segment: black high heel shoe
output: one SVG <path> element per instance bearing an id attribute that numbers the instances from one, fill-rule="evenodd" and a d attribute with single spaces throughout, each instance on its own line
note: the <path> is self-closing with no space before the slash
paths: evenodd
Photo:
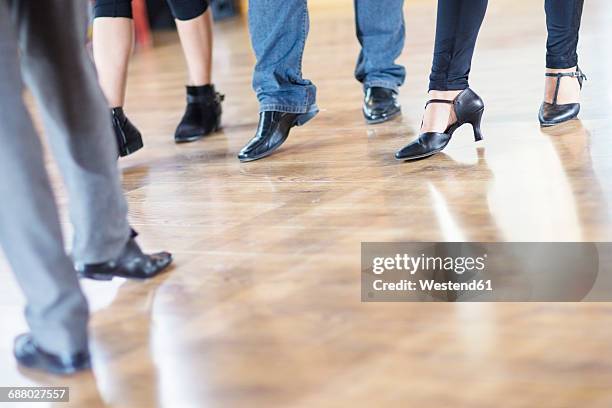
<path id="1" fill-rule="evenodd" d="M 539 120 L 542 127 L 548 127 L 563 123 L 576 118 L 580 111 L 580 103 L 560 104 L 562 105 L 557 104 L 558 95 L 560 88 L 561 78 L 566 77 L 572 77 L 577 79 L 582 90 L 583 83 L 587 78 L 578 66 L 575 72 L 567 73 L 546 73 L 545 77 L 553 77 L 557 79 L 556 86 L 552 103 L 543 102 L 539 112 Z"/>
<path id="2" fill-rule="evenodd" d="M 111 115 L 112 123 L 118 147 L 119 156 L 123 157 L 132 154 L 143 147 L 143 143 L 142 136 L 140 132 L 125 115 L 122 107 L 111 108 Z"/>
<path id="3" fill-rule="evenodd" d="M 473 128 L 475 140 L 477 142 L 483 139 L 481 128 L 481 121 L 484 110 L 484 102 L 475 92 L 468 88 L 462 92 L 453 100 L 432 99 L 427 102 L 426 107 L 431 103 L 443 103 L 453 105 L 454 110 L 457 121 L 449 126 L 443 133 L 437 132 L 430 132 L 422 133 L 419 138 L 398 151 L 395 155 L 396 159 L 401 160 L 413 160 L 425 158 L 435 154 L 443 150 L 449 142 L 454 132 L 464 124 L 471 124 Z"/>

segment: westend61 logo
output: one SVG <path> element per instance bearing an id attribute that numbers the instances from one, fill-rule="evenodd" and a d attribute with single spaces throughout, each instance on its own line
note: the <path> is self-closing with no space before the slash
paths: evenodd
<path id="1" fill-rule="evenodd" d="M 460 277 L 465 274 L 466 278 L 474 277 L 486 269 L 487 253 L 480 256 L 427 256 L 423 254 L 417 257 L 406 254 L 397 254 L 391 257 L 374 257 L 372 261 L 372 273 L 379 276 L 392 271 L 394 276 L 389 279 L 375 279 L 372 283 L 372 289 L 376 291 L 425 291 L 429 292 L 436 291 L 492 291 L 492 284 L 490 280 L 472 279 L 461 281 Z M 414 274 L 428 272 L 429 278 L 424 276 L 417 280 L 407 279 L 397 279 L 397 274 L 414 276 Z"/>

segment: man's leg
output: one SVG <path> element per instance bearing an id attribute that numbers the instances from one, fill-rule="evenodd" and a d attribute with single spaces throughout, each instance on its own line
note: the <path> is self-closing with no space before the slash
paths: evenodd
<path id="1" fill-rule="evenodd" d="M 363 114 L 367 122 L 372 124 L 384 122 L 401 114 L 401 107 L 397 98 L 399 88 L 405 80 L 405 68 L 395 63 L 396 59 L 400 56 L 404 46 L 405 34 L 403 11 L 403 0 L 387 0 L 383 2 L 376 0 L 354 0 L 357 37 L 362 47 L 357 62 L 355 73 L 355 78 L 363 84 L 364 94 Z"/>
<path id="2" fill-rule="evenodd" d="M 316 87 L 308 80 L 302 77 L 302 58 L 309 27 L 309 19 L 306 0 L 249 0 L 249 26 L 253 48 L 257 59 L 253 77 L 253 86 L 260 104 L 260 113 L 259 124 L 255 135 L 239 152 L 238 157 L 241 162 L 254 161 L 270 155 L 285 142 L 292 127 L 302 125 L 314 117 L 319 112 L 316 103 Z"/>
<path id="3" fill-rule="evenodd" d="M 61 230 L 54 198 L 44 165 L 42 147 L 22 99 L 22 84 L 19 68 L 15 35 L 5 2 L 0 2 L 0 92 L 0 101 L 3 107 L 0 111 L 0 173 L 4 177 L 0 187 L 0 242 L 7 258 L 27 299 L 26 316 L 33 338 L 42 349 L 55 354 L 65 355 L 87 350 L 87 331 L 88 309 L 71 262 L 64 251 Z"/>
<path id="4" fill-rule="evenodd" d="M 405 68 L 395 63 L 396 59 L 400 56 L 404 48 L 405 34 L 405 29 L 403 11 L 403 0 L 386 0 L 382 2 L 378 0 L 354 0 L 357 37 L 362 47 L 357 63 L 355 73 L 356 79 L 362 83 L 366 89 L 372 87 L 382 87 L 396 91 L 405 82 Z"/>
<path id="5" fill-rule="evenodd" d="M 316 88 L 309 80 L 302 78 L 302 57 L 309 28 L 309 19 L 306 0 L 249 0 L 249 26 L 252 44 L 257 61 L 253 77 L 253 87 L 260 103 L 260 111 L 274 111 L 301 114 L 300 122 L 304 123 L 316 114 Z"/>
<path id="6" fill-rule="evenodd" d="M 73 254 L 78 263 L 96 264 L 117 258 L 128 241 L 130 233 L 127 217 L 127 206 L 122 190 L 116 162 L 117 146 L 112 132 L 105 99 L 98 85 L 92 63 L 85 50 L 86 2 L 53 0 L 42 2 L 22 1 L 14 2 L 13 16 L 17 26 L 21 52 L 21 63 L 25 81 L 35 96 L 42 114 L 52 149 L 62 172 L 70 197 L 70 212 L 75 231 Z"/>

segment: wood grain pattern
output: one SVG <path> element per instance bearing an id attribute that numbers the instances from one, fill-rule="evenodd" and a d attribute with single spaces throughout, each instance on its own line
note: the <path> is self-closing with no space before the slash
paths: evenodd
<path id="1" fill-rule="evenodd" d="M 13 336 L 25 329 L 21 297 L 6 264 L 1 263 L 0 316 L 0 385 L 60 384 L 71 386 L 71 407 L 345 407 L 356 406 L 449 407 L 612 407 L 611 304 L 361 304 L 360 299 L 360 241 L 432 240 L 533 241 L 612 240 L 612 166 L 610 54 L 600 45 L 612 42 L 612 5 L 604 0 L 593 0 L 586 4 L 581 39 L 581 65 L 590 78 L 584 90 L 583 120 L 542 132 L 536 120 L 542 95 L 545 32 L 542 1 L 492 1 L 473 64 L 472 85 L 486 101 L 485 143 L 474 145 L 469 129 L 461 129 L 445 152 L 431 159 L 409 164 L 394 161 L 393 152 L 416 136 L 425 95 L 434 29 L 435 1 L 411 1 L 406 4 L 407 44 L 401 60 L 410 73 L 401 92 L 404 118 L 380 126 L 366 126 L 360 112 L 361 89 L 351 75 L 357 53 L 351 0 L 340 0 L 313 8 L 311 30 L 304 61 L 304 73 L 318 85 L 321 114 L 305 127 L 296 129 L 276 155 L 258 162 L 240 164 L 234 156 L 253 134 L 257 119 L 257 102 L 249 86 L 253 59 L 243 18 L 216 25 L 215 82 L 226 96 L 223 131 L 194 144 L 175 145 L 171 137 L 184 107 L 185 68 L 175 33 L 157 36 L 155 49 L 137 53 L 130 68 L 127 113 L 145 134 L 145 150 L 120 162 L 133 223 L 146 250 L 170 249 L 177 260 L 171 272 L 148 282 L 84 282 L 93 312 L 91 327 L 95 370 L 69 379 L 56 379 L 17 368 L 10 351 Z M 66 222 L 66 198 L 60 188 L 58 196 Z"/>

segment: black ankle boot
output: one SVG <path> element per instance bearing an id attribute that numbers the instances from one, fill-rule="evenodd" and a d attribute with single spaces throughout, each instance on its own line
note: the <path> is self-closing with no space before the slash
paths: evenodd
<path id="1" fill-rule="evenodd" d="M 135 152 L 143 147 L 143 142 L 141 133 L 129 120 L 125 115 L 122 107 L 116 107 L 111 109 L 111 117 L 114 131 L 118 147 L 119 156 L 123 157 Z"/>
<path id="2" fill-rule="evenodd" d="M 546 77 L 553 77 L 557 79 L 556 86 L 552 103 L 543 102 L 539 112 L 539 120 L 542 127 L 548 127 L 563 123 L 576 118 L 580 111 L 580 103 L 561 104 L 563 105 L 556 104 L 560 88 L 561 78 L 566 77 L 571 77 L 576 78 L 579 82 L 580 88 L 582 89 L 583 83 L 587 78 L 578 66 L 576 72 L 566 73 L 546 73 Z"/>
<path id="3" fill-rule="evenodd" d="M 460 93 L 453 101 L 448 100 L 434 99 L 427 102 L 426 106 L 431 103 L 444 103 L 453 105 L 457 121 L 449 126 L 443 133 L 435 132 L 430 132 L 422 133 L 419 138 L 398 151 L 395 156 L 399 160 L 413 160 L 425 158 L 435 154 L 443 150 L 449 142 L 454 132 L 460 127 L 465 124 L 471 124 L 473 128 L 475 140 L 479 141 L 483 139 L 481 131 L 481 120 L 484 110 L 484 104 L 481 98 L 469 88 Z"/>
<path id="4" fill-rule="evenodd" d="M 175 133 L 175 142 L 180 143 L 191 142 L 202 138 L 218 130 L 220 126 L 222 111 L 221 103 L 224 99 L 224 95 L 215 92 L 215 88 L 213 84 L 201 86 L 186 86 L 187 100 L 187 105 L 185 113 L 178 126 Z"/>

